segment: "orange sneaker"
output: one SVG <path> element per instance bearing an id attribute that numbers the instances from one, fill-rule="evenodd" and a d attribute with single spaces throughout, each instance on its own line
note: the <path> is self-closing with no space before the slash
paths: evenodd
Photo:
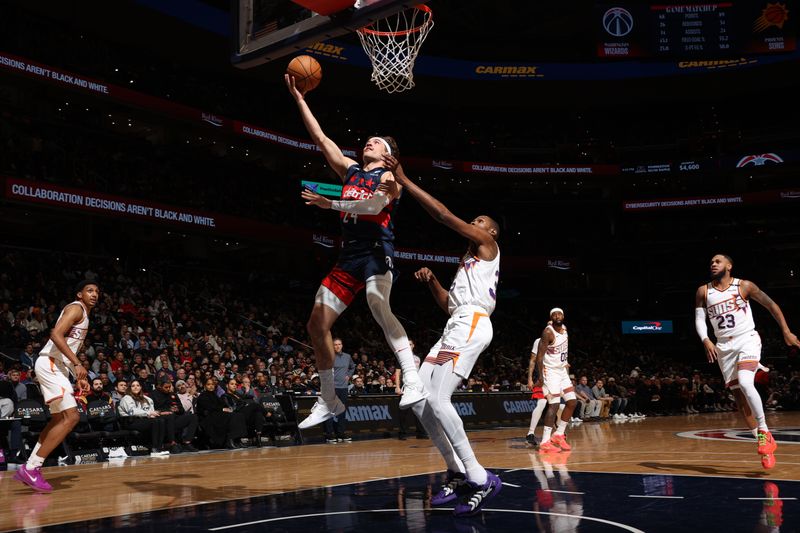
<path id="1" fill-rule="evenodd" d="M 550 453 L 559 453 L 561 450 L 561 448 L 557 446 L 551 440 L 540 444 L 538 452 L 541 454 Z"/>
<path id="2" fill-rule="evenodd" d="M 757 451 L 759 455 L 764 456 L 774 454 L 777 447 L 777 443 L 775 442 L 773 437 L 769 431 L 758 430 L 757 440 L 758 442 L 758 447 Z"/>
<path id="3" fill-rule="evenodd" d="M 565 435 L 559 434 L 553 434 L 550 441 L 564 451 L 568 451 L 571 450 L 571 446 L 567 443 Z"/>
<path id="4" fill-rule="evenodd" d="M 761 455 L 761 462 L 763 469 L 771 469 L 775 466 L 776 462 L 776 458 L 772 453 L 767 455 Z"/>

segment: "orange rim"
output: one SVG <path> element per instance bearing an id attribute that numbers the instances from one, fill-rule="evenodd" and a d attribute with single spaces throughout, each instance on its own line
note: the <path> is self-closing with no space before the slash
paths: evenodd
<path id="1" fill-rule="evenodd" d="M 420 4 L 414 7 L 430 16 L 418 26 L 406 30 L 396 31 L 379 31 L 371 29 L 370 26 L 366 26 L 360 29 L 359 31 L 372 35 L 379 36 L 401 36 L 420 32 L 425 25 L 432 19 L 432 11 L 426 4 Z"/>

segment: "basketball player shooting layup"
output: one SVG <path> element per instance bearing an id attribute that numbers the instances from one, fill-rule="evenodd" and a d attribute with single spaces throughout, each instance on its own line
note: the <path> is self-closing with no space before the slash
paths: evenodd
<path id="1" fill-rule="evenodd" d="M 77 404 L 69 378 L 69 373 L 73 374 L 79 384 L 86 381 L 87 371 L 80 363 L 76 354 L 80 349 L 87 334 L 89 322 L 89 314 L 97 303 L 100 292 L 97 283 L 86 280 L 76 286 L 77 299 L 64 308 L 56 324 L 51 331 L 49 340 L 40 353 L 35 364 L 35 371 L 45 402 L 49 407 L 52 418 L 43 430 L 26 464 L 16 471 L 14 479 L 22 482 L 39 492 L 52 492 L 52 486 L 44 479 L 41 469 L 45 459 L 68 436 L 79 420 Z"/>
<path id="2" fill-rule="evenodd" d="M 294 77 L 286 75 L 285 80 L 290 93 L 295 99 L 305 126 L 312 139 L 322 152 L 328 163 L 344 183 L 341 200 L 332 201 L 309 190 L 304 190 L 301 195 L 307 204 L 339 211 L 344 245 L 336 265 L 320 285 L 307 327 L 315 353 L 321 388 L 321 395 L 308 417 L 299 424 L 300 429 L 311 427 L 342 413 L 346 407 L 336 396 L 333 378 L 334 353 L 331 329 L 338 317 L 352 302 L 357 293 L 365 287 L 367 302 L 373 316 L 380 326 L 402 369 L 404 386 L 400 407 L 407 408 L 425 398 L 427 393 L 421 383 L 405 330 L 391 311 L 389 302 L 393 279 L 394 238 L 392 216 L 399 194 L 399 187 L 394 195 L 378 189 L 381 184 L 394 180 L 393 174 L 384 167 L 381 158 L 383 154 L 397 153 L 397 145 L 391 137 L 372 137 L 365 143 L 362 165 L 344 155 L 339 147 L 327 137 L 306 103 L 303 93 L 296 88 Z"/>
<path id="3" fill-rule="evenodd" d="M 537 349 L 536 360 L 538 376 L 535 386 L 542 386 L 548 405 L 545 413 L 543 435 L 539 449 L 539 453 L 548 453 L 564 451 L 571 451 L 571 446 L 566 442 L 565 430 L 577 404 L 577 398 L 567 370 L 568 364 L 568 335 L 564 320 L 564 311 L 560 308 L 553 308 L 549 314 L 550 322 L 543 332 Z M 566 404 L 554 434 L 551 434 L 560 402 L 563 396 Z"/>
<path id="4" fill-rule="evenodd" d="M 757 452 L 761 457 L 762 466 L 766 469 L 772 469 L 776 462 L 774 454 L 777 445 L 767 427 L 762 401 L 754 385 L 754 378 L 760 362 L 761 340 L 756 330 L 749 302 L 751 298 L 766 308 L 780 325 L 786 345 L 800 347 L 798 339 L 790 330 L 779 306 L 752 282 L 732 277 L 731 273 L 733 264 L 730 256 L 719 254 L 712 257 L 710 266 L 711 282 L 700 286 L 696 293 L 695 323 L 697 332 L 705 347 L 708 362 L 718 361 L 725 383 L 733 392 L 739 410 L 758 442 Z M 713 343 L 708 336 L 706 321 L 707 317 L 711 322 L 717 342 Z"/>
<path id="5" fill-rule="evenodd" d="M 386 167 L 393 170 L 396 179 L 422 206 L 432 217 L 469 240 L 469 245 L 448 292 L 443 288 L 433 273 L 426 267 L 414 273 L 419 281 L 427 283 L 436 303 L 450 315 L 442 336 L 432 348 L 420 368 L 419 374 L 429 395 L 427 399 L 414 405 L 413 410 L 447 463 L 447 482 L 431 501 L 432 505 L 440 505 L 459 499 L 453 513 L 458 516 L 472 515 L 480 511 L 486 502 L 497 494 L 503 488 L 500 478 L 484 469 L 477 460 L 465 432 L 462 420 L 451 402 L 451 396 L 461 382 L 468 377 L 479 356 L 492 340 L 493 330 L 489 317 L 495 308 L 499 274 L 500 252 L 496 242 L 499 232 L 499 225 L 488 216 L 478 216 L 470 224 L 455 216 L 441 203 L 408 179 L 395 157 L 386 153 L 383 158 Z M 397 184 L 389 184 L 389 189 L 397 188 Z"/>

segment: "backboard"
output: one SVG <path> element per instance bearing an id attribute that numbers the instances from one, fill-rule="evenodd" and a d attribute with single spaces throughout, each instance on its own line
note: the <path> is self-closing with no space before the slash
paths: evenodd
<path id="1" fill-rule="evenodd" d="M 251 68 L 300 51 L 315 43 L 350 33 L 368 24 L 415 5 L 407 0 L 371 0 L 362 7 L 356 9 L 351 0 L 232 0 L 233 39 L 232 62 L 236 67 L 243 69 Z"/>

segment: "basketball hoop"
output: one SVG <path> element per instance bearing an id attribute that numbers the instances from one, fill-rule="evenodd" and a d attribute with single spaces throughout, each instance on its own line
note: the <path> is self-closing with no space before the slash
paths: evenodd
<path id="1" fill-rule="evenodd" d="M 413 70 L 415 61 L 421 46 L 434 24 L 431 9 L 425 5 L 421 4 L 409 9 L 403 10 L 385 19 L 378 20 L 357 30 L 364 49 L 371 61 L 373 68 L 371 79 L 380 89 L 390 93 L 401 92 L 414 87 Z"/>

